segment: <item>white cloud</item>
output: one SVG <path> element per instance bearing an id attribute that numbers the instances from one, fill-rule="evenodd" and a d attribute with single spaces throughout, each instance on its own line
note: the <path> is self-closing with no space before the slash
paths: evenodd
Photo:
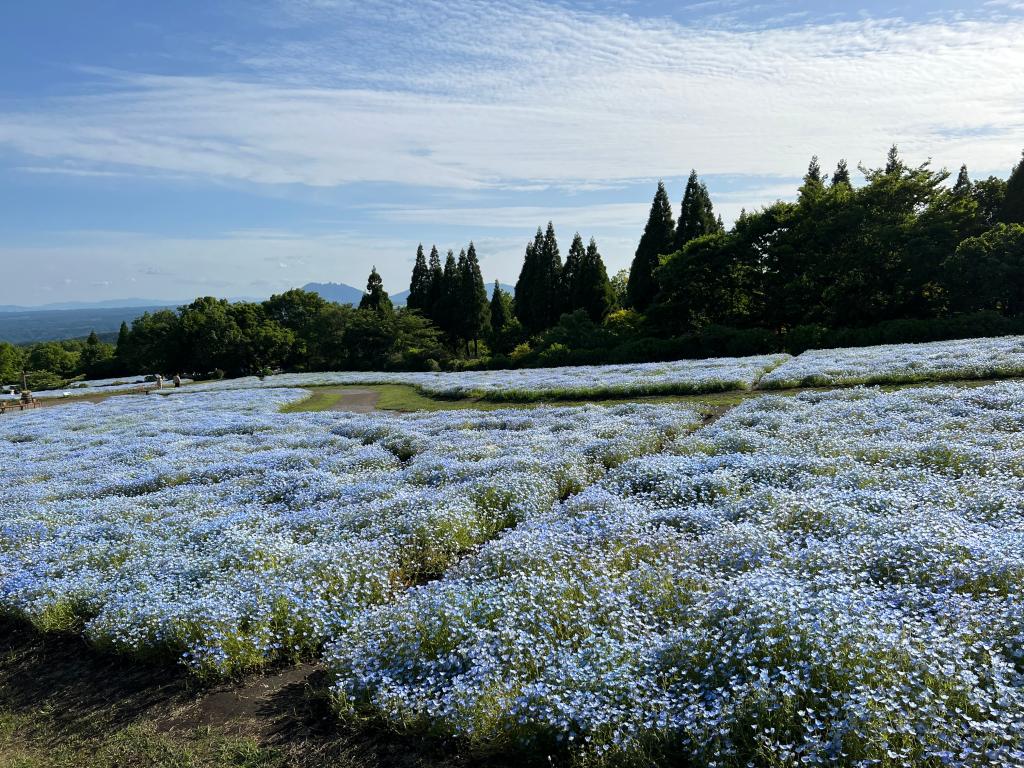
<path id="1" fill-rule="evenodd" d="M 841 156 L 877 164 L 893 140 L 915 161 L 931 155 L 938 164 L 955 167 L 966 160 L 974 172 L 1005 171 L 1018 154 L 1024 129 L 1024 20 L 899 22 L 870 21 L 763 30 L 697 30 L 671 22 L 582 12 L 540 2 L 434 1 L 410 4 L 289 2 L 294 22 L 321 30 L 315 42 L 282 41 L 238 54 L 249 68 L 245 77 L 106 74 L 90 93 L 0 113 L 0 142 L 57 169 L 72 164 L 75 173 L 156 172 L 270 184 L 331 186 L 366 180 L 467 190 L 522 187 L 524 183 L 590 187 L 628 179 L 682 175 L 692 166 L 705 173 L 793 176 L 814 152 L 828 165 Z M 368 36 L 364 27 L 378 16 L 388 21 Z"/>

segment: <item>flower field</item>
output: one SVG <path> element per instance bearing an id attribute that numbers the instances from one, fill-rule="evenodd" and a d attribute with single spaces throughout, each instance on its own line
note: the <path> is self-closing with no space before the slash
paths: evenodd
<path id="1" fill-rule="evenodd" d="M 72 382 L 68 387 L 62 389 L 38 391 L 33 393 L 37 398 L 56 398 L 63 397 L 69 394 L 103 394 L 129 391 L 138 389 L 145 381 L 145 376 L 127 376 L 118 378 L 96 379 Z"/>
<path id="2" fill-rule="evenodd" d="M 337 372 L 282 374 L 263 378 L 251 377 L 195 384 L 189 386 L 190 391 L 336 385 L 404 384 L 415 386 L 427 394 L 445 398 L 477 397 L 498 402 L 519 402 L 549 399 L 703 393 L 751 388 L 765 372 L 790 358 L 784 354 L 740 358 L 722 358 L 622 365 L 580 366 L 552 368 L 431 373 L 403 372 Z"/>
<path id="3" fill-rule="evenodd" d="M 177 658 L 200 676 L 215 678 L 302 658 L 321 658 L 330 672 L 340 717 L 371 718 L 462 740 L 481 748 L 625 764 L 933 766 L 1024 766 L 1024 382 L 970 388 L 937 386 L 885 393 L 861 388 L 749 399 L 710 425 L 681 405 L 631 405 L 411 414 L 279 413 L 277 409 L 307 394 L 299 389 L 187 391 L 170 398 L 124 398 L 27 412 L 0 423 L 0 609 L 47 630 L 82 632 L 100 646 L 140 656 Z"/>
<path id="4" fill-rule="evenodd" d="M 590 407 L 522 412 L 456 412 L 408 416 L 279 414 L 277 408 L 307 393 L 278 389 L 196 394 L 173 398 L 116 398 L 100 405 L 82 404 L 38 411 L 0 422 L 0 461 L 5 485 L 0 493 L 0 610 L 25 617 L 44 630 L 81 631 L 100 645 L 142 655 L 178 656 L 200 675 L 223 675 L 258 668 L 269 662 L 313 654 L 364 606 L 388 602 L 411 585 L 443 573 L 460 556 L 518 522 L 542 513 L 626 460 L 659 448 L 698 420 L 692 410 L 644 406 Z"/>
<path id="5" fill-rule="evenodd" d="M 758 386 L 764 389 L 779 389 L 812 386 L 847 386 L 863 384 L 896 384 L 930 380 L 934 381 L 1024 377 L 1024 337 L 1009 336 L 923 343 L 806 351 L 764 375 Z"/>
<path id="6" fill-rule="evenodd" d="M 628 461 L 580 494 L 493 540 L 438 581 L 410 590 L 393 604 L 363 613 L 330 647 L 340 697 L 351 710 L 373 712 L 396 723 L 420 723 L 485 744 L 573 744 L 581 754 L 637 760 L 681 754 L 697 765 L 1024 765 L 1024 600 L 1024 385 L 1005 384 L 970 390 L 936 388 L 881 395 L 863 390 L 750 400 L 710 427 L 676 441 L 668 453 Z"/>

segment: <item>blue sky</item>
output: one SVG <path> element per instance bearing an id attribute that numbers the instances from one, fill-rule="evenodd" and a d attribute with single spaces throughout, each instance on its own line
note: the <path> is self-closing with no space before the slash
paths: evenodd
<path id="1" fill-rule="evenodd" d="M 657 179 L 664 177 L 677 204 L 690 167 L 702 173 L 724 218 L 791 195 L 812 153 L 829 169 L 841 157 L 876 166 L 894 141 L 911 161 L 955 168 L 966 161 L 973 175 L 1008 174 L 1024 142 L 1024 0 L 968 3 L 936 2 L 621 2 L 297 0 L 179 0 L 174 3 L 41 1 L 7 4 L 0 17 L 0 305 L 142 297 L 179 301 L 199 294 L 262 296 L 313 280 L 361 284 L 375 263 L 394 293 L 406 287 L 417 242 L 457 249 L 474 239 L 487 278 L 515 282 L 524 245 L 537 225 L 553 219 L 565 249 L 574 231 L 596 238 L 612 272 L 629 265 Z"/>

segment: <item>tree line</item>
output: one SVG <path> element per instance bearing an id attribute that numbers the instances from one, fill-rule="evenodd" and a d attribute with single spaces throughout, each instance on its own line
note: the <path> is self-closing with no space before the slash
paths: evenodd
<path id="1" fill-rule="evenodd" d="M 1006 180 L 994 176 L 974 181 L 963 166 L 951 184 L 949 172 L 906 163 L 894 146 L 880 168 L 858 167 L 864 182 L 855 185 L 847 162 L 841 159 L 829 177 L 813 157 L 793 202 L 780 201 L 740 216 L 729 229 L 715 212 L 707 186 L 691 171 L 677 215 L 664 184 L 659 182 L 630 269 L 609 277 L 596 241 L 575 234 L 563 262 L 553 222 L 528 241 L 513 296 L 496 283 L 489 296 L 474 243 L 441 259 L 437 247 L 417 249 L 406 308 L 395 308 L 375 267 L 358 308 L 331 303 L 314 294 L 295 289 L 261 302 L 230 302 L 205 296 L 184 307 L 147 314 L 122 327 L 116 345 L 91 338 L 18 347 L 0 343 L 0 379 L 10 383 L 24 366 L 43 384 L 83 375 L 91 377 L 146 372 L 241 375 L 278 370 L 497 367 L 638 361 L 751 353 L 1024 332 L 1024 155 Z"/>
<path id="2" fill-rule="evenodd" d="M 729 231 L 717 227 L 702 233 L 674 226 L 656 195 L 645 239 L 664 244 L 656 260 L 638 250 L 634 269 L 650 264 L 651 287 L 632 304 L 645 312 L 649 331 L 661 336 L 697 331 L 712 325 L 761 330 L 779 337 L 799 338 L 801 344 L 818 345 L 837 329 L 864 329 L 886 323 L 945 320 L 975 313 L 991 313 L 1010 318 L 1024 313 L 1024 157 L 1006 181 L 993 176 L 973 182 L 964 166 L 950 186 L 948 171 L 905 164 L 894 145 L 881 168 L 860 168 L 865 183 L 854 187 L 845 161 L 841 161 L 830 179 L 823 174 L 817 157 L 812 158 L 795 202 L 777 202 L 756 212 L 743 212 Z"/>

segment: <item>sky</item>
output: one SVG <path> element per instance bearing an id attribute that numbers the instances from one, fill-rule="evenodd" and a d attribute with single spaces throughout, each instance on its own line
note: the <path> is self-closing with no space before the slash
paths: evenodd
<path id="1" fill-rule="evenodd" d="M 179 302 L 200 295 L 261 298 L 311 281 L 362 284 L 375 264 L 391 293 L 406 289 L 418 242 L 456 251 L 474 240 L 486 279 L 515 283 L 524 248 L 537 226 L 553 220 L 564 254 L 574 232 L 596 239 L 611 273 L 629 266 L 657 183 L 664 178 L 677 209 L 689 170 L 697 169 L 724 219 L 792 195 L 813 153 L 828 172 L 840 158 L 871 167 L 881 165 L 892 142 L 908 161 L 955 169 L 966 162 L 973 177 L 1008 174 L 1024 147 L 1024 0 L 868 2 L 685 0 L 546 2 L 539 0 L 177 0 L 173 3 L 139 3 L 132 0 L 36 0 L 3 4 L 0 21 L 0 304 L 36 305 L 133 297 Z"/>

